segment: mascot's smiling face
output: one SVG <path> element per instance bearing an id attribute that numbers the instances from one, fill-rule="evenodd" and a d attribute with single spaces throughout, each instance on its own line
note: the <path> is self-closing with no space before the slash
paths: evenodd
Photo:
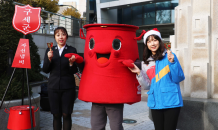
<path id="1" fill-rule="evenodd" d="M 135 33 L 138 27 L 129 25 L 123 25 L 115 24 L 117 25 L 110 24 L 102 26 L 99 24 L 93 24 L 91 25 L 87 25 L 83 27 L 87 30 L 85 46 L 84 54 L 84 58 L 87 63 L 88 62 L 91 68 L 98 68 L 107 67 L 110 71 L 114 70 L 115 72 L 115 66 L 117 70 L 117 68 L 122 67 L 126 69 L 128 69 L 118 62 L 118 60 L 124 60 L 131 59 L 133 62 L 137 59 L 139 59 L 138 50 L 137 40 L 135 40 L 136 35 Z M 98 71 L 100 70 L 96 70 L 94 71 Z"/>
<path id="2" fill-rule="evenodd" d="M 101 64 L 107 63 L 110 58 L 111 53 L 106 54 L 96 53 L 98 63 Z M 116 51 L 114 53 L 116 54 L 114 55 L 118 57 L 119 53 L 118 49 L 119 51 L 121 47 L 121 41 L 118 39 L 114 39 L 112 43 L 112 48 Z M 92 38 L 89 43 L 89 48 L 91 51 L 94 47 L 95 43 L 93 38 Z"/>
<path id="3" fill-rule="evenodd" d="M 88 44 L 89 48 L 88 49 L 88 54 L 91 59 L 92 57 L 94 61 L 95 60 L 97 65 L 102 67 L 106 66 L 110 64 L 112 59 L 120 57 L 119 56 L 122 45 L 122 41 L 121 43 L 122 39 L 123 41 L 122 37 L 118 36 L 114 36 L 114 38 L 110 38 L 110 41 L 104 41 L 100 42 L 98 37 L 91 36 Z"/>

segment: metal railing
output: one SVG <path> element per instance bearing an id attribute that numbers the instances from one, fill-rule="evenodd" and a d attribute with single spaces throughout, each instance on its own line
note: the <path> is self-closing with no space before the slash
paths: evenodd
<path id="1" fill-rule="evenodd" d="M 61 14 L 50 12 L 43 9 L 41 9 L 41 24 L 40 29 L 34 34 L 54 34 L 55 27 L 56 28 L 60 26 L 65 27 L 67 31 L 69 36 L 79 36 L 79 31 L 81 27 L 82 29 L 84 25 L 92 23 L 92 22 L 87 20 L 81 19 L 76 18 L 72 16 L 65 16 Z M 26 5 L 16 2 L 12 2 L 16 5 L 24 6 Z M 85 30 L 84 31 L 85 33 Z"/>

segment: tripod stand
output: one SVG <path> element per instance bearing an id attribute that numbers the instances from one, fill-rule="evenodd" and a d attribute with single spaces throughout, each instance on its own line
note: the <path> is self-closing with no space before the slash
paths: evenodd
<path id="1" fill-rule="evenodd" d="M 4 94 L 2 100 L 0 107 L 0 109 L 1 109 L 4 102 L 5 97 L 7 93 L 9 87 L 13 78 L 16 68 L 17 67 L 23 68 L 23 76 L 24 77 L 24 71 L 26 70 L 27 87 L 28 91 L 29 107 L 30 112 L 31 128 L 33 130 L 33 125 L 32 114 L 32 110 L 30 94 L 28 74 L 27 68 L 29 68 L 30 67 L 31 69 L 30 64 L 30 59 L 29 60 L 29 64 L 26 65 L 29 67 L 24 68 L 19 66 L 21 65 L 19 63 L 18 65 L 15 63 L 17 59 L 15 58 L 17 58 L 16 55 L 21 55 L 17 52 L 19 52 L 19 47 L 23 45 L 24 45 L 23 43 L 25 40 L 25 45 L 24 49 L 27 45 L 27 52 L 25 49 L 24 53 L 25 51 L 28 55 L 29 49 L 29 40 L 27 39 L 20 39 L 17 49 L 13 63 L 12 67 L 15 66 L 16 66 L 13 71 L 8 84 Z M 24 100 L 23 102 L 24 98 L 24 81 L 25 79 L 23 78 L 23 82 L 22 95 L 22 106 L 24 102 Z M 30 58 L 30 57 L 27 56 L 27 58 Z M 20 62 L 21 61 L 17 62 L 20 63 Z M 28 60 L 27 61 L 28 63 Z"/>

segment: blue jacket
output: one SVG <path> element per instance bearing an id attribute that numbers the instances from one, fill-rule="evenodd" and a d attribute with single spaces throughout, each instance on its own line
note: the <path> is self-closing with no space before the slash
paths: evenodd
<path id="1" fill-rule="evenodd" d="M 174 61 L 173 63 L 169 62 L 167 56 L 167 52 L 162 59 L 155 62 L 155 77 L 153 78 L 152 79 L 150 83 L 145 81 L 149 80 L 148 79 L 146 73 L 144 74 L 143 78 L 145 83 L 144 84 L 139 82 L 141 85 L 145 85 L 144 87 L 150 88 L 151 89 L 147 92 L 148 96 L 148 101 L 147 105 L 151 108 L 149 109 L 163 109 L 170 108 L 181 107 L 183 106 L 183 102 L 179 83 L 185 79 L 183 71 L 179 62 L 175 54 L 173 52 L 174 56 Z"/>

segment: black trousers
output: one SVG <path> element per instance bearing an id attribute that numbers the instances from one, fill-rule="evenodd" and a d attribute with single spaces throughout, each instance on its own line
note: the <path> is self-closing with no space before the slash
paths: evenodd
<path id="1" fill-rule="evenodd" d="M 48 94 L 50 105 L 52 115 L 53 114 L 64 114 L 62 113 L 68 114 L 72 114 L 74 105 L 75 92 L 75 88 L 71 88 L 73 89 L 58 90 L 54 89 L 48 89 Z"/>
<path id="2" fill-rule="evenodd" d="M 179 107 L 177 108 L 161 109 L 151 109 L 152 116 L 155 128 L 155 130 L 176 130 L 176 128 L 177 124 L 180 111 L 181 108 Z"/>
<path id="3" fill-rule="evenodd" d="M 91 114 L 91 130 L 105 130 L 106 122 L 107 124 L 107 117 L 108 115 L 111 130 L 123 130 L 122 121 L 123 123 L 123 112 L 124 104 L 102 104 L 92 103 Z"/>

